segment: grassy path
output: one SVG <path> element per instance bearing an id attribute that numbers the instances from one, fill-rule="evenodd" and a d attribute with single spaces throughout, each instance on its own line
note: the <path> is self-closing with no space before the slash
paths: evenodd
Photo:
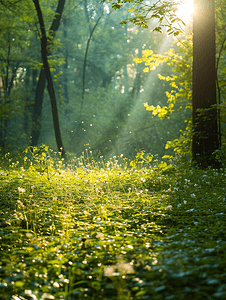
<path id="1" fill-rule="evenodd" d="M 166 174 L 159 168 L 126 169 L 116 159 L 102 168 L 96 165 L 82 164 L 76 168 L 72 165 L 66 168 L 60 161 L 56 169 L 49 167 L 41 173 L 35 166 L 24 168 L 12 165 L 0 172 L 1 179 L 0 198 L 0 290 L 1 299 L 66 299 L 122 299 L 226 299 L 226 210 L 225 205 L 226 183 L 226 170 L 213 170 L 203 171 L 192 169 L 175 169 L 172 173 Z"/>

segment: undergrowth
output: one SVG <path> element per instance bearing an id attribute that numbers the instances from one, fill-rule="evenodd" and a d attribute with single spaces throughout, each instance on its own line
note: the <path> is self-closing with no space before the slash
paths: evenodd
<path id="1" fill-rule="evenodd" d="M 70 300 L 79 299 L 115 299 L 119 300 L 136 299 L 226 299 L 226 241 L 225 194 L 226 173 L 225 169 L 215 170 L 199 170 L 187 165 L 168 165 L 141 154 L 130 164 L 123 156 L 105 162 L 101 157 L 99 161 L 94 160 L 91 153 L 86 152 L 79 158 L 75 158 L 66 163 L 62 160 L 55 160 L 50 156 L 47 146 L 28 151 L 15 162 L 6 156 L 2 160 L 0 172 L 0 291 L 1 299 L 27 300 L 60 299 Z"/>

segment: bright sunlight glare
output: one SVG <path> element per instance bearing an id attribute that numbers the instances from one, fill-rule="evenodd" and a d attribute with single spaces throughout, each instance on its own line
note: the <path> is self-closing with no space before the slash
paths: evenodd
<path id="1" fill-rule="evenodd" d="M 184 2 L 178 6 L 177 16 L 181 19 L 186 22 L 187 21 L 189 21 L 192 17 L 192 16 L 194 9 L 193 4 L 193 0 L 184 0 L 186 1 L 182 1 Z"/>

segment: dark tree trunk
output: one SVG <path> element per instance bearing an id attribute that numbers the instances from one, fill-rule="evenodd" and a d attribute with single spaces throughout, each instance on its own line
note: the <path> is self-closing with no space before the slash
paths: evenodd
<path id="1" fill-rule="evenodd" d="M 25 103 L 24 118 L 24 130 L 26 137 L 27 139 L 29 135 L 29 125 L 30 109 L 30 95 L 27 94 L 25 99 Z M 30 67 L 28 67 L 26 69 L 25 82 L 25 86 L 27 89 L 30 83 L 30 79 L 31 71 Z"/>
<path id="2" fill-rule="evenodd" d="M 4 100 L 4 104 L 1 106 L 4 107 L 4 105 L 12 103 L 11 102 L 10 95 L 13 88 L 15 77 L 16 79 L 16 74 L 20 64 L 18 61 L 15 66 L 12 64 L 10 59 L 11 51 L 11 37 L 9 33 L 8 40 L 8 46 L 7 57 L 5 61 L 6 63 L 6 67 L 2 69 L 2 73 L 5 75 L 2 79 L 2 85 L 3 89 L 2 89 Z M 5 153 L 7 135 L 9 119 L 5 117 L 0 120 L 0 147 L 2 152 Z M 11 74 L 11 79 L 10 77 Z M 4 115 L 3 113 L 2 116 Z"/>
<path id="3" fill-rule="evenodd" d="M 37 13 L 39 21 L 41 32 L 41 52 L 44 70 L 47 81 L 47 86 L 51 102 L 54 127 L 57 146 L 58 147 L 58 151 L 61 152 L 63 157 L 65 156 L 65 149 L 64 149 L 61 137 L 59 122 L 57 105 L 54 87 L 49 65 L 48 60 L 48 49 L 47 51 L 48 43 L 44 22 L 41 9 L 39 4 L 39 0 L 33 0 Z M 61 13 L 62 15 L 63 7 L 64 9 L 65 0 L 59 0 L 58 6 L 58 8 L 61 3 Z M 59 18 L 58 22 L 60 22 L 61 15 L 60 15 L 60 19 L 58 15 L 57 14 L 55 18 Z M 52 26 L 50 30 L 51 31 L 53 31 Z"/>
<path id="4" fill-rule="evenodd" d="M 31 139 L 31 146 L 37 146 L 37 145 L 41 130 L 41 123 L 42 107 L 43 103 L 44 93 L 46 82 L 46 78 L 44 69 L 41 69 L 37 85 L 35 95 L 35 100 L 33 108 L 32 124 Z"/>
<path id="5" fill-rule="evenodd" d="M 63 27 L 63 32 L 65 44 L 65 50 L 64 54 L 65 58 L 64 70 L 63 85 L 64 89 L 63 87 L 64 92 L 63 97 L 64 102 L 67 104 L 69 103 L 68 83 L 68 51 L 67 34 L 67 27 L 68 23 L 66 18 L 64 18 L 63 21 L 64 29 Z"/>
<path id="6" fill-rule="evenodd" d="M 215 150 L 219 148 L 219 141 L 217 117 L 217 108 L 211 106 L 217 104 L 216 95 L 216 78 L 215 35 L 215 15 L 214 0 L 194 0 L 195 10 L 193 24 L 193 93 L 193 123 L 194 129 L 192 147 L 192 151 L 193 161 L 202 167 L 212 166 L 216 167 L 218 165 L 212 154 Z"/>
<path id="7" fill-rule="evenodd" d="M 41 69 L 38 82 L 36 89 L 35 98 L 34 109 L 32 118 L 32 122 L 31 139 L 30 144 L 33 146 L 37 146 L 37 145 L 41 130 L 41 119 L 43 100 L 45 87 L 46 85 L 46 75 L 44 69 Z M 59 27 L 65 3 L 65 0 L 59 0 L 55 15 L 55 16 L 51 25 L 49 32 L 52 38 L 54 38 L 56 32 Z M 51 43 L 51 39 L 47 39 L 46 54 L 47 56 L 50 55 L 51 50 L 50 47 Z M 40 8 L 39 2 L 40 1 L 33 0 L 34 4 L 38 4 Z M 40 9 L 40 13 L 41 13 L 41 9 Z"/>
<path id="8" fill-rule="evenodd" d="M 141 75 L 139 71 L 138 71 L 135 78 L 134 83 L 134 85 L 131 93 L 131 97 L 134 98 L 138 96 L 141 86 Z"/>

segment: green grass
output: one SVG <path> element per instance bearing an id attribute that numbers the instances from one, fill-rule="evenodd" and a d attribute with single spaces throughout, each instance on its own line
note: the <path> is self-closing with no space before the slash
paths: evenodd
<path id="1" fill-rule="evenodd" d="M 83 156 L 66 164 L 62 160 L 57 162 L 47 156 L 42 149 L 37 155 L 33 154 L 30 161 L 26 157 L 19 162 L 13 162 L 5 158 L 0 171 L 0 298 L 17 300 L 44 299 L 112 299 L 124 300 L 131 299 L 226 299 L 226 210 L 225 206 L 226 184 L 226 169 L 214 170 L 200 170 L 183 166 L 165 170 L 162 163 L 158 166 L 144 165 L 141 161 L 137 161 L 134 167 L 130 168 L 126 159 L 113 157 L 109 162 L 96 161 L 91 157 Z"/>

